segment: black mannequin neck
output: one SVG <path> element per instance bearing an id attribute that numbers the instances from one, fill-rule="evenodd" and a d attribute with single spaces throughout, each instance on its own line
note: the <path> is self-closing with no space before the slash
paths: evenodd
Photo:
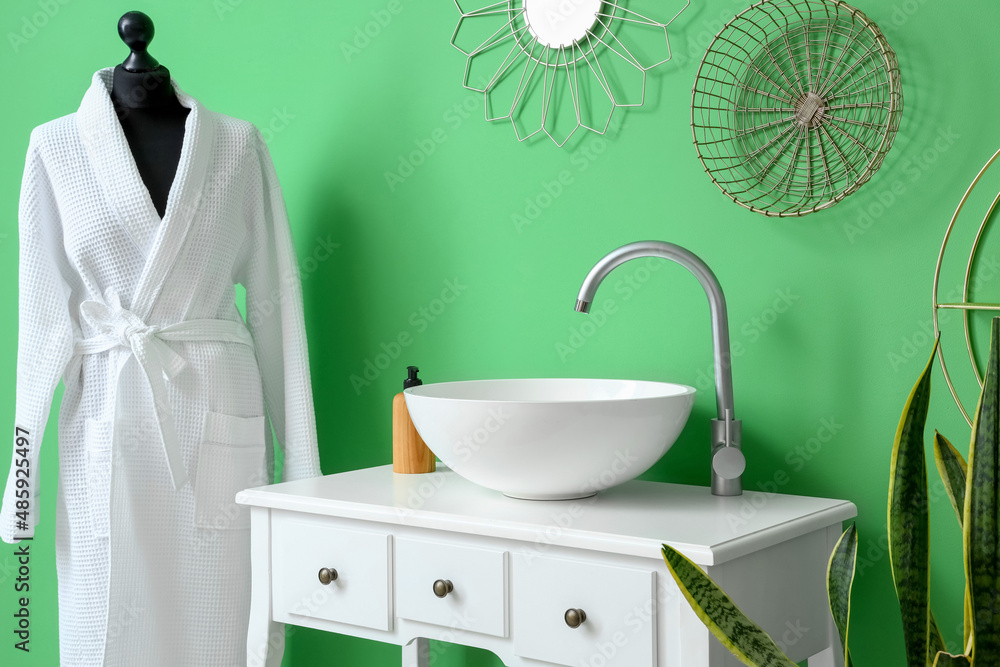
<path id="1" fill-rule="evenodd" d="M 111 98 L 138 170 L 152 202 L 161 219 L 165 214 L 168 197 L 182 150 L 185 131 L 185 121 L 190 110 L 181 104 L 171 86 L 169 71 L 163 66 L 141 73 L 130 72 L 119 65 L 115 68 Z"/>
<path id="2" fill-rule="evenodd" d="M 170 83 L 170 73 L 166 67 L 160 66 L 153 70 L 142 72 L 130 72 L 121 65 L 117 65 L 114 71 L 111 98 L 117 109 L 169 109 L 178 110 L 183 108 L 177 99 Z"/>

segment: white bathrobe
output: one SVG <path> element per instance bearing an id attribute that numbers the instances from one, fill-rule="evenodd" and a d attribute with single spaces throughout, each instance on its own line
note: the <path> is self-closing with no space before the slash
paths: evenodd
<path id="1" fill-rule="evenodd" d="M 173 85 L 181 104 L 189 109 L 180 159 L 161 221 L 140 176 L 110 98 L 113 69 L 98 70 L 77 112 L 41 125 L 31 133 L 20 200 L 20 279 L 16 414 L 17 439 L 0 515 L 0 538 L 7 542 L 32 535 L 39 519 L 39 486 L 38 451 L 59 377 L 66 384 L 59 417 L 59 484 L 56 494 L 56 540 L 61 666 L 245 666 L 250 587 L 248 509 L 233 502 L 238 490 L 273 482 L 271 426 L 284 452 L 284 480 L 320 476 L 298 267 L 276 174 L 261 134 L 249 123 L 209 111 Z M 243 321 L 233 301 L 236 282 L 247 289 L 247 322 Z"/>

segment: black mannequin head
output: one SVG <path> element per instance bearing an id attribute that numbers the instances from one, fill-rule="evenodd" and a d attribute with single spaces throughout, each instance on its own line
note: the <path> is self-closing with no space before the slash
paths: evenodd
<path id="1" fill-rule="evenodd" d="M 170 84 L 170 72 L 146 51 L 154 35 L 154 27 L 151 18 L 142 12 L 132 11 L 123 15 L 118 22 L 118 34 L 131 52 L 124 62 L 115 68 L 112 98 L 120 115 L 129 109 L 160 109 L 169 108 L 178 113 L 183 113 Z"/>
<path id="2" fill-rule="evenodd" d="M 150 71 L 159 67 L 159 62 L 146 51 L 155 34 L 153 23 L 149 16 L 139 11 L 130 11 L 123 15 L 118 22 L 118 33 L 123 42 L 130 48 L 131 52 L 122 65 L 126 70 L 137 73 Z"/>

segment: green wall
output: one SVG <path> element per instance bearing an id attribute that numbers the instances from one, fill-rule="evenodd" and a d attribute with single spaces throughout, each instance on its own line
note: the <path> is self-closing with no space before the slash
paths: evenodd
<path id="1" fill-rule="evenodd" d="M 419 364 L 427 381 L 501 377 L 593 376 L 669 380 L 704 387 L 711 370 L 709 317 L 704 295 L 690 275 L 672 264 L 648 275 L 632 265 L 619 269 L 597 299 L 615 299 L 616 312 L 581 345 L 575 336 L 586 319 L 571 309 L 580 283 L 592 263 L 619 244 L 657 238 L 687 246 L 712 265 L 727 293 L 733 340 L 745 350 L 734 362 L 735 398 L 749 460 L 745 486 L 760 489 L 781 472 L 782 492 L 852 499 L 858 505 L 862 560 L 855 590 L 852 642 L 859 665 L 903 665 L 901 630 L 884 546 L 887 463 L 900 408 L 929 351 L 930 292 L 936 257 L 949 217 L 967 185 L 1000 143 L 993 74 L 1000 70 L 994 30 L 1000 13 L 994 0 L 864 0 L 860 8 L 881 26 L 899 57 L 904 85 L 904 114 L 895 144 L 875 179 L 835 208 L 799 219 L 768 219 L 732 204 L 707 179 L 692 147 L 689 102 L 698 59 L 721 24 L 748 3 L 725 0 L 696 1 L 672 30 L 676 59 L 654 71 L 644 108 L 618 113 L 619 129 L 605 138 L 584 133 L 562 150 L 545 140 L 518 145 L 509 126 L 482 121 L 482 100 L 461 87 L 464 58 L 448 44 L 459 14 L 450 0 L 399 0 L 398 11 L 357 53 L 343 49 L 388 1 L 276 3 L 273 1 L 144 2 L 158 29 L 151 51 L 206 107 L 253 121 L 266 132 L 284 189 L 302 269 L 323 471 L 329 473 L 390 462 L 390 405 L 409 364 Z M 116 20 L 132 3 L 7 0 L 0 11 L 0 83 L 5 91 L 0 156 L 0 317 L 0 423 L 11 425 L 14 408 L 17 276 L 16 206 L 23 159 L 31 127 L 75 110 L 96 69 L 121 62 L 126 54 L 115 32 Z M 0 663 L 31 666 L 57 664 L 57 609 L 53 551 L 57 445 L 54 418 L 42 449 L 44 519 L 32 548 L 33 651 L 26 657 L 12 650 L 14 547 L 0 547 Z M 935 610 L 948 641 L 957 642 L 961 617 L 960 533 L 932 466 L 933 595 Z M 396 665 L 399 648 L 300 629 L 291 631 L 285 664 Z M 708 420 L 714 412 L 713 391 L 700 391 L 690 423 L 676 446 L 646 475 L 648 479 L 706 485 Z M 931 422 L 964 450 L 969 433 L 936 371 Z M 975 389 L 955 316 L 944 333 L 958 385 L 971 404 Z M 404 332 L 413 343 L 366 387 L 350 380 Z M 433 135 L 444 139 L 414 172 L 390 190 L 385 174 Z M 496 665 L 494 658 L 463 648 L 436 644 L 437 666 Z M 566 184 L 528 225 L 517 226 L 512 218 L 562 176 Z M 987 236 L 979 297 L 988 300 L 1000 281 Z M 440 312 L 435 301 L 449 281 L 460 284 L 460 296 Z M 961 263 L 972 236 L 959 234 L 953 256 Z M 960 281 L 960 266 L 944 280 L 948 291 Z"/>

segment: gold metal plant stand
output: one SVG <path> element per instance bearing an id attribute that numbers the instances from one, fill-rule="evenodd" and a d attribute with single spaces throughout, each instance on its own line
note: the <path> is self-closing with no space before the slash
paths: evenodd
<path id="1" fill-rule="evenodd" d="M 966 266 L 961 302 L 940 303 L 939 298 L 939 283 L 944 254 L 954 227 L 960 213 L 977 185 L 991 166 L 1000 156 L 999 149 L 986 163 L 969 186 L 959 203 L 946 231 L 937 259 L 932 294 L 934 334 L 939 335 L 939 310 L 944 309 L 962 310 L 965 340 L 972 368 L 981 389 L 984 382 L 972 348 L 969 321 L 969 312 L 974 311 L 1000 311 L 1000 303 L 969 302 L 969 290 L 973 264 L 979 245 L 989 221 L 1000 202 L 1000 191 L 995 195 L 980 224 L 971 248 Z M 972 420 L 957 394 L 945 360 L 943 341 L 939 343 L 938 354 L 943 373 L 951 394 L 967 422 L 972 426 Z"/>

